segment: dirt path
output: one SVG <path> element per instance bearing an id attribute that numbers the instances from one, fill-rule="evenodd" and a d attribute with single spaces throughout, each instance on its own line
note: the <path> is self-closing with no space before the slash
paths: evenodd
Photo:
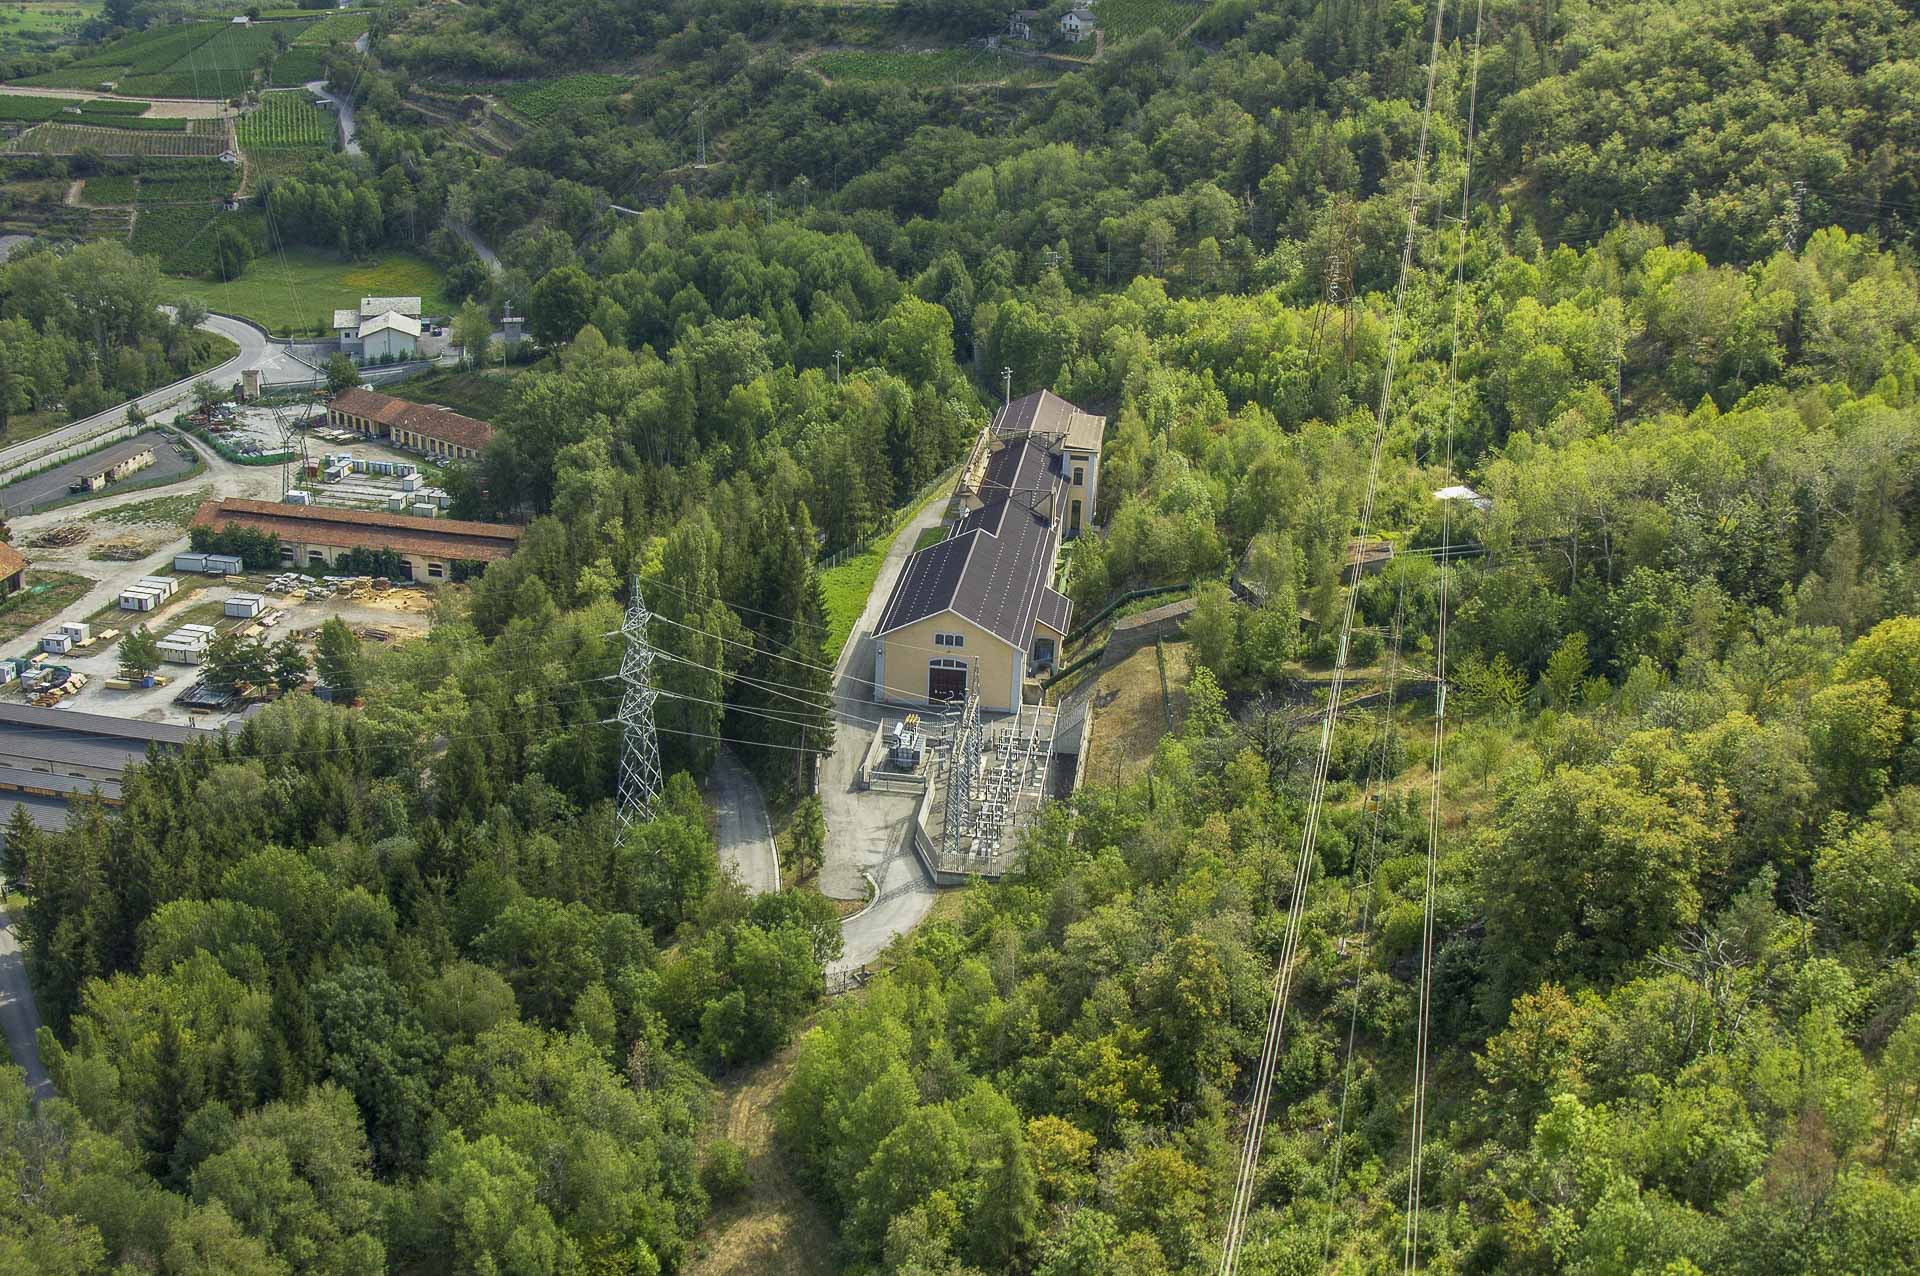
<path id="1" fill-rule="evenodd" d="M 80 196 L 85 183 L 85 179 L 75 179 L 69 183 L 64 202 L 69 206 L 77 206 L 80 202 Z"/>
<path id="2" fill-rule="evenodd" d="M 787 1276 L 827 1276 L 831 1271 L 832 1233 L 818 1208 L 805 1196 L 783 1164 L 773 1139 L 773 1107 L 791 1072 L 795 1051 L 792 1047 L 765 1065 L 740 1073 L 717 1089 L 710 1137 L 726 1137 L 742 1149 L 752 1182 L 743 1200 L 718 1210 L 707 1228 L 695 1240 L 682 1272 L 689 1276 L 762 1276 L 765 1272 Z"/>

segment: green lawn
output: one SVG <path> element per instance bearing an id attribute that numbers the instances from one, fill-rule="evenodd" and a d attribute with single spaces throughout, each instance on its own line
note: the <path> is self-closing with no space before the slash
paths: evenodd
<path id="1" fill-rule="evenodd" d="M 836 660 L 864 609 L 887 551 L 898 531 L 934 501 L 946 501 L 951 494 L 951 484 L 942 483 L 932 494 L 893 520 L 887 532 L 879 537 L 862 553 L 819 574 L 828 622 L 826 650 L 829 657 Z"/>
<path id="2" fill-rule="evenodd" d="M 364 296 L 420 296 L 427 314 L 448 314 L 452 305 L 443 293 L 441 272 L 424 259 L 406 254 L 391 254 L 370 262 L 344 260 L 335 255 L 308 249 L 289 249 L 283 262 L 280 253 L 270 251 L 252 261 L 241 278 L 225 283 L 203 278 L 181 279 L 178 291 L 202 299 L 213 310 L 242 316 L 282 333 L 291 328 L 329 333 L 333 309 L 353 309 Z"/>

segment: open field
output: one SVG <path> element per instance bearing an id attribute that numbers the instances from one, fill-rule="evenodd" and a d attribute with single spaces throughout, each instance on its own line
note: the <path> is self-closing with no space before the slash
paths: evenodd
<path id="1" fill-rule="evenodd" d="M 334 308 L 354 308 L 364 296 L 420 296 L 427 314 L 447 313 L 450 303 L 442 291 L 441 273 L 422 258 L 397 253 L 369 262 L 356 262 L 311 249 L 288 249 L 284 265 L 278 252 L 256 258 L 239 279 L 224 283 L 201 280 L 182 282 L 181 292 L 203 299 L 212 309 L 254 320 L 275 330 L 328 328 Z"/>
<path id="2" fill-rule="evenodd" d="M 0 53 L 14 53 L 45 49 L 74 38 L 80 27 L 99 12 L 99 3 L 78 3 L 73 0 L 58 0 L 58 2 L 10 2 L 0 13 Z"/>
<path id="3" fill-rule="evenodd" d="M 23 588 L 0 602 L 0 642 L 10 642 L 54 617 L 85 595 L 95 582 L 79 574 L 28 569 Z"/>
<path id="4" fill-rule="evenodd" d="M 190 492 L 166 495 L 120 505 L 92 516 L 103 521 L 132 525 L 152 525 L 184 528 L 201 503 L 213 496 L 212 487 L 201 487 Z"/>

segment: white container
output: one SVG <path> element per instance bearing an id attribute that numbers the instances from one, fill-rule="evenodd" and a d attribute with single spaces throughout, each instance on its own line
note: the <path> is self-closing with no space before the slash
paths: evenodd
<path id="1" fill-rule="evenodd" d="M 208 574 L 238 574 L 244 570 L 243 560 L 236 556 L 222 555 L 207 555 L 204 571 Z"/>
<path id="2" fill-rule="evenodd" d="M 41 641 L 41 650 L 51 654 L 66 654 L 72 648 L 72 639 L 64 633 L 55 633 L 44 636 Z"/>
<path id="3" fill-rule="evenodd" d="M 417 517 L 432 518 L 437 515 L 439 506 L 432 502 L 419 502 L 412 506 L 412 514 Z"/>
<path id="4" fill-rule="evenodd" d="M 285 495 L 285 504 L 305 506 L 310 504 L 310 495 L 306 491 L 298 489 L 290 489 Z"/>
<path id="5" fill-rule="evenodd" d="M 119 606 L 122 610 L 133 611 L 151 611 L 156 609 L 161 599 L 157 592 L 136 587 L 122 591 L 119 597 Z"/>
<path id="6" fill-rule="evenodd" d="M 135 587 L 155 590 L 163 597 L 171 597 L 178 587 L 178 583 L 174 578 L 150 576 L 141 578 L 135 582 Z"/>
<path id="7" fill-rule="evenodd" d="M 198 573 L 205 573 L 207 569 L 207 555 L 194 553 L 176 554 L 174 561 L 174 571 L 180 571 Z"/>
<path id="8" fill-rule="evenodd" d="M 87 641 L 91 636 L 90 627 L 84 622 L 65 622 L 59 626 L 59 631 L 69 636 L 74 643 Z"/>
<path id="9" fill-rule="evenodd" d="M 226 616 L 245 619 L 255 618 L 265 607 L 264 599 L 257 595 L 238 595 L 224 600 L 223 611 Z"/>
<path id="10" fill-rule="evenodd" d="M 421 486 L 420 477 L 416 474 L 402 477 L 400 481 L 401 490 L 407 493 L 417 492 Z"/>

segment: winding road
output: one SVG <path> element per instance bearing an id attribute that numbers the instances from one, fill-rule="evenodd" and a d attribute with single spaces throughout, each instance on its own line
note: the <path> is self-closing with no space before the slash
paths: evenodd
<path id="1" fill-rule="evenodd" d="M 201 330 L 213 332 L 238 344 L 239 354 L 202 375 L 220 389 L 238 384 L 245 369 L 260 367 L 270 375 L 284 356 L 283 347 L 270 340 L 263 329 L 241 320 L 215 314 L 200 325 Z M 129 405 L 124 403 L 96 415 L 76 421 L 26 441 L 0 449 L 0 473 L 65 446 L 81 442 L 125 423 Z M 183 397 L 199 377 L 189 377 L 154 390 L 135 401 L 150 416 Z"/>
<path id="2" fill-rule="evenodd" d="M 357 128 L 352 100 L 339 97 L 328 89 L 324 80 L 308 81 L 303 87 L 318 97 L 333 104 L 339 119 L 343 152 L 350 156 L 359 156 L 363 152 L 357 140 Z"/>

